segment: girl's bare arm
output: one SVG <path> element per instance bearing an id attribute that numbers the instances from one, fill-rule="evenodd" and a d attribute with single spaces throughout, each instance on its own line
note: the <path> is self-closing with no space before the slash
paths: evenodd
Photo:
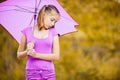
<path id="1" fill-rule="evenodd" d="M 26 43 L 26 37 L 22 32 L 21 38 L 18 49 L 17 54 L 17 58 L 20 59 L 25 57 L 26 56 L 27 56 Z"/>

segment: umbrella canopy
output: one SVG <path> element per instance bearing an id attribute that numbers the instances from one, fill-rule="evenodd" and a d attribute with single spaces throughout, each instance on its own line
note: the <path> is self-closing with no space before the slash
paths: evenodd
<path id="1" fill-rule="evenodd" d="M 63 8 L 57 1 L 58 0 L 7 0 L 7 1 L 0 3 L 0 24 L 3 25 L 6 30 L 12 35 L 19 44 L 20 40 L 21 30 L 22 30 L 26 27 L 33 26 L 36 24 L 36 18 L 39 11 L 43 5 L 46 5 L 50 4 L 56 6 L 57 10 L 58 9 L 60 13 L 60 19 L 55 25 L 56 32 L 60 35 L 66 34 L 68 33 L 77 31 L 75 27 L 73 27 L 79 24 L 75 22 Z"/>

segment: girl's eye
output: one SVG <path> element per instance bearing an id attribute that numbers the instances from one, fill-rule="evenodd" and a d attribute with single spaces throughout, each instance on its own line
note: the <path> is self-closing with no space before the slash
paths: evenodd
<path id="1" fill-rule="evenodd" d="M 50 20 L 53 21 L 55 20 Z"/>

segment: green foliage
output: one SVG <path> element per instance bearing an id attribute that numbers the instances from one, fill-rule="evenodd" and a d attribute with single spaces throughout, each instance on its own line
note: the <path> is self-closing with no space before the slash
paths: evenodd
<path id="1" fill-rule="evenodd" d="M 0 59 L 0 66 L 1 64 L 0 69 L 0 73 L 1 71 L 0 76 L 0 80 L 23 80 L 25 75 L 24 74 L 25 70 L 24 72 L 25 68 L 25 61 L 19 61 L 16 56 L 17 52 L 17 50 L 18 44 L 16 42 L 4 28 L 2 28 L 1 24 L 0 26 L 0 37 L 1 35 L 0 44 L 0 49 L 1 53 L 0 57 L 1 61 Z"/>
<path id="2" fill-rule="evenodd" d="M 54 61 L 57 76 L 57 80 L 120 80 L 120 75 L 119 77 L 120 71 L 120 36 L 119 38 L 120 30 L 120 4 L 118 0 L 76 0 L 72 1 L 68 0 L 58 0 L 59 2 L 64 8 L 80 25 L 81 26 L 77 26 L 78 32 L 65 35 L 60 37 L 60 43 L 61 57 L 59 61 Z M 18 45 L 12 37 L 0 26 L 0 37 L 1 35 L 0 44 L 0 49 L 1 53 L 0 58 L 1 58 L 0 63 L 0 80 L 24 80 L 25 78 L 25 65 L 26 59 L 22 60 L 18 60 L 16 57 L 16 52 Z"/>

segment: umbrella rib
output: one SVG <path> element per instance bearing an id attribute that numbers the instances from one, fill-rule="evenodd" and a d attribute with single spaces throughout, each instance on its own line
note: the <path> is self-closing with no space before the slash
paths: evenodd
<path id="1" fill-rule="evenodd" d="M 31 13 L 35 13 L 33 12 L 25 11 L 17 9 L 10 9 L 8 10 L 4 10 L 0 11 L 1 12 L 13 11 L 15 10 L 16 11 L 24 12 Z"/>
<path id="2" fill-rule="evenodd" d="M 35 10 L 37 7 L 37 0 L 35 0 Z"/>
<path id="3" fill-rule="evenodd" d="M 13 7 L 11 6 L 15 7 L 19 5 L 3 5 L 1 6 L 0 7 L 7 7 L 5 6 L 9 7 Z M 35 9 L 32 7 L 26 6 L 22 6 L 20 7 L 25 7 L 31 9 Z"/>
<path id="4" fill-rule="evenodd" d="M 23 10 L 30 12 L 33 12 L 20 6 L 14 5 L 17 7 Z"/>
<path id="5" fill-rule="evenodd" d="M 0 11 L 1 12 L 11 11 L 15 9 L 10 9 L 8 10 L 4 10 Z"/>
<path id="6" fill-rule="evenodd" d="M 0 7 L 9 6 L 17 7 L 17 8 L 21 9 L 22 13 L 23 12 L 33 13 L 35 11 L 31 11 L 27 9 L 22 7 L 23 6 L 13 5 L 2 5 L 4 6 L 0 6 Z M 15 9 L 11 9 L 14 10 L 20 11 L 21 10 Z M 2 11 L 0 11 L 0 12 L 4 12 Z M 6 10 L 5 9 L 5 11 L 6 11 Z M 22 10 L 23 10 L 23 11 L 22 12 Z"/>
<path id="7" fill-rule="evenodd" d="M 22 12 L 33 13 L 35 12 L 29 11 L 27 11 L 18 9 L 14 9 L 14 10 Z"/>
<path id="8" fill-rule="evenodd" d="M 41 0 L 40 0 L 38 4 L 37 9 L 38 9 L 41 3 Z"/>

